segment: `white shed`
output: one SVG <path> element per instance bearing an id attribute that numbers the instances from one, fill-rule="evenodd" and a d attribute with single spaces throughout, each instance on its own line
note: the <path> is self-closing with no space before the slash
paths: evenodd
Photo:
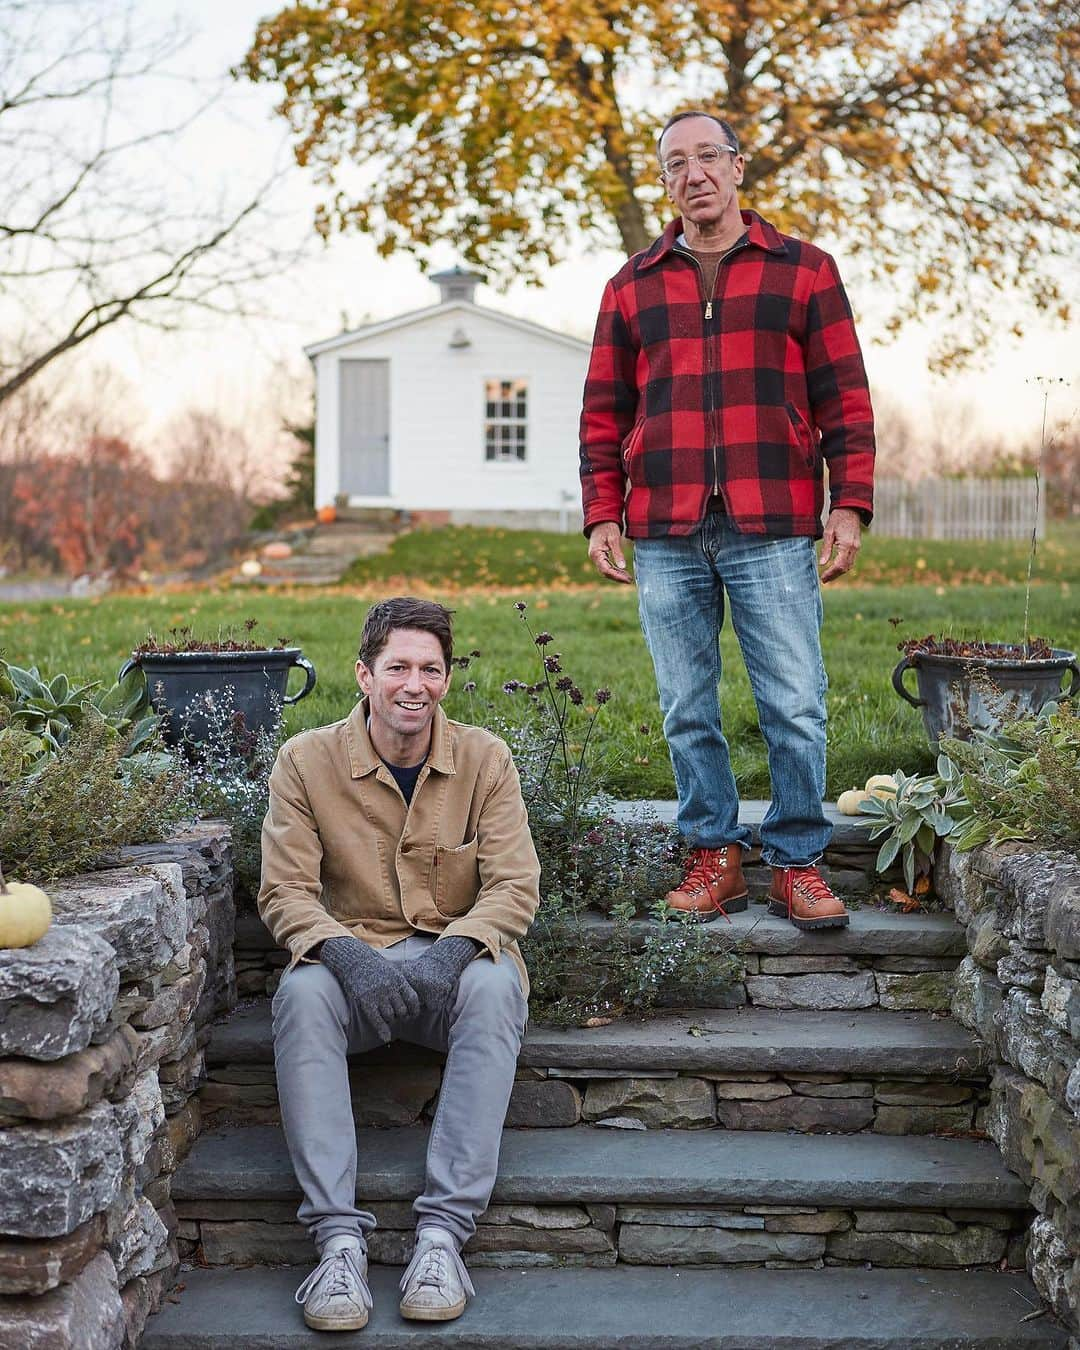
<path id="1" fill-rule="evenodd" d="M 397 509 L 439 523 L 499 523 L 575 530 L 579 521 L 578 428 L 589 343 L 476 304 L 472 297 L 480 277 L 456 268 L 432 277 L 440 289 L 440 302 L 306 347 L 316 371 L 316 503 Z"/>

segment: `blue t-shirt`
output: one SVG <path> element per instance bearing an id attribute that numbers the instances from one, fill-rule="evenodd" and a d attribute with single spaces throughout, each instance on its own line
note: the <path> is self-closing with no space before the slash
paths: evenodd
<path id="1" fill-rule="evenodd" d="M 407 804 L 411 803 L 411 799 L 421 770 L 426 762 L 426 759 L 413 766 L 405 767 L 395 765 L 383 759 L 383 762 L 394 778 L 400 789 Z"/>

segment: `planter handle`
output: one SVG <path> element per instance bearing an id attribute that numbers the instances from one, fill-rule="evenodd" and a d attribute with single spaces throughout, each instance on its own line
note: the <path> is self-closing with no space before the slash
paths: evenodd
<path id="1" fill-rule="evenodd" d="M 1059 696 L 1067 698 L 1072 698 L 1080 692 L 1080 667 L 1075 659 L 1070 661 L 1066 669 L 1067 672 L 1071 672 L 1072 680 L 1068 689 Z"/>
<path id="2" fill-rule="evenodd" d="M 138 667 L 139 663 L 137 659 L 133 657 L 124 662 L 116 677 L 116 683 L 121 683 L 125 677 L 133 669 Z"/>
<path id="3" fill-rule="evenodd" d="M 293 664 L 306 672 L 306 679 L 303 687 L 297 694 L 283 698 L 285 704 L 294 704 L 309 694 L 316 684 L 316 673 L 315 668 L 311 662 L 301 654 L 294 659 Z"/>
<path id="4" fill-rule="evenodd" d="M 920 708 L 925 706 L 925 700 L 914 698 L 903 684 L 903 674 L 909 668 L 914 668 L 913 664 L 908 657 L 904 656 L 893 670 L 892 675 L 892 684 L 897 694 L 914 707 Z"/>

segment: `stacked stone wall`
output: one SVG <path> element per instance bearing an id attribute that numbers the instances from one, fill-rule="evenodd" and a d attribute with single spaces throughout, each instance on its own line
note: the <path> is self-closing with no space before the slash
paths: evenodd
<path id="1" fill-rule="evenodd" d="M 988 1094 L 980 1063 L 960 1061 L 950 1075 L 803 1072 L 621 1071 L 615 1076 L 604 1068 L 519 1067 L 506 1120 L 507 1128 L 565 1128 L 582 1124 L 651 1129 L 727 1129 L 829 1133 L 872 1132 L 885 1135 L 984 1134 Z M 380 1051 L 356 1058 L 350 1070 L 353 1112 L 357 1125 L 390 1128 L 421 1124 L 433 1119 L 442 1077 L 443 1056 L 409 1047 L 395 1047 L 396 1057 L 391 1064 Z M 211 1065 L 199 1098 L 205 1126 L 274 1124 L 281 1120 L 273 1064 L 267 1063 Z"/>
<path id="2" fill-rule="evenodd" d="M 481 1216 L 476 1233 L 465 1248 L 470 1266 L 502 1268 L 635 1265 L 747 1266 L 819 1269 L 823 1267 L 870 1264 L 890 1268 L 930 1265 L 940 1269 L 1022 1264 L 1028 1215 L 1024 1210 L 952 1208 L 878 1209 L 865 1207 L 768 1204 L 720 1206 L 677 1204 L 494 1204 Z M 311 1240 L 295 1219 L 295 1201 L 223 1200 L 178 1202 L 181 1229 L 195 1259 L 208 1266 L 266 1264 L 311 1265 Z M 414 1243 L 415 1213 L 407 1202 L 362 1199 L 361 1204 L 375 1214 L 378 1225 L 369 1238 L 369 1259 L 376 1264 L 407 1264 Z"/>
<path id="3" fill-rule="evenodd" d="M 1080 861 L 1075 856 L 1031 851 L 1030 845 L 1008 844 L 961 854 L 948 850 L 937 866 L 936 884 L 966 928 L 969 953 L 957 970 L 953 1015 L 985 1042 L 991 1062 L 993 1083 L 985 1124 L 1009 1166 L 1028 1185 L 1036 1214 L 1029 1236 L 1027 1262 L 1034 1283 L 1059 1316 L 1075 1329 L 1080 1328 Z"/>
<path id="4" fill-rule="evenodd" d="M 163 843 L 124 851 L 111 866 L 52 887 L 54 925 L 36 945 L 0 952 L 0 1350 L 119 1350 L 136 1346 L 149 1313 L 156 1309 L 178 1272 L 177 1219 L 170 1197 L 171 1177 L 200 1130 L 200 1106 L 195 1094 L 205 1075 L 203 1054 L 213 1017 L 234 1007 L 232 866 L 226 829 L 206 822 Z"/>

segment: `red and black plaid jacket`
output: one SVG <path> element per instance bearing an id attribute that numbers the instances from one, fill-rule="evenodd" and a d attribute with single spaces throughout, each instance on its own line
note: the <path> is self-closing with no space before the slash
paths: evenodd
<path id="1" fill-rule="evenodd" d="M 703 295 L 700 267 L 689 251 L 676 245 L 683 223 L 677 218 L 648 249 L 633 256 L 607 285 L 601 305 L 584 393 L 580 457 L 585 529 L 605 520 L 619 522 L 631 538 L 690 534 L 700 525 L 715 494 L 737 530 L 753 534 L 820 537 L 824 498 L 823 463 L 828 465 L 831 507 L 857 508 L 867 523 L 872 515 L 873 417 L 867 381 L 851 311 L 833 259 L 817 247 L 781 234 L 755 212 L 743 211 L 748 233 L 721 261 L 712 300 Z"/>

